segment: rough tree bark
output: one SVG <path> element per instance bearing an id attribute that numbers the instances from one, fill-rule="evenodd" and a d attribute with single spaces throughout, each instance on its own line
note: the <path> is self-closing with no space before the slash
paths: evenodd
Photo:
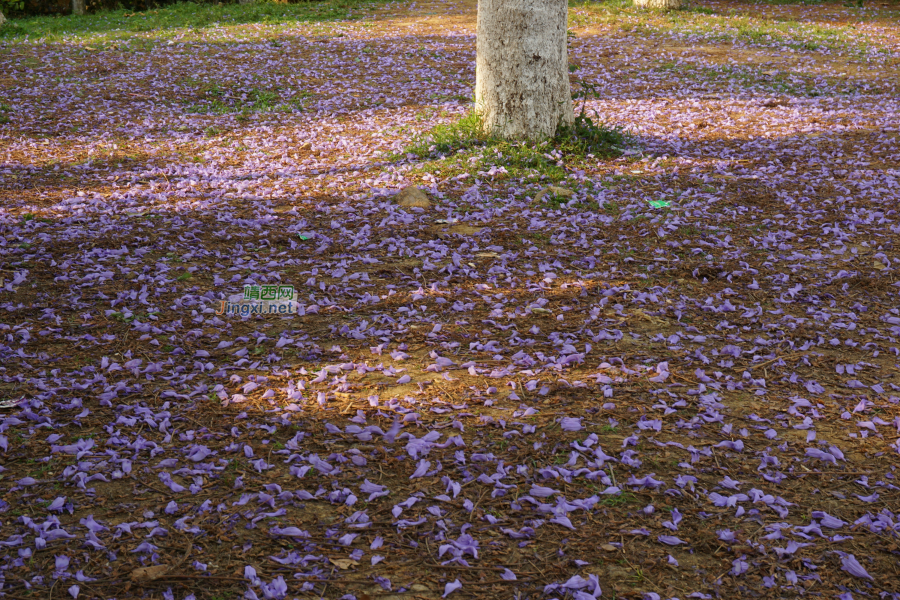
<path id="1" fill-rule="evenodd" d="M 482 116 L 486 130 L 506 139 L 539 139 L 553 135 L 560 124 L 570 125 L 574 119 L 567 59 L 567 0 L 479 0 L 477 16 L 477 47 L 475 95 L 476 109 Z"/>
<path id="2" fill-rule="evenodd" d="M 640 8 L 645 8 L 667 10 L 676 10 L 682 8 L 683 4 L 683 0 L 634 0 L 634 5 Z"/>
<path id="3" fill-rule="evenodd" d="M 0 26 L 2 26 L 5 22 L 6 20 L 1 10 L 0 13 Z"/>
<path id="4" fill-rule="evenodd" d="M 77 15 L 84 15 L 86 7 L 85 6 L 85 0 L 72 0 L 71 5 L 72 10 L 72 14 Z"/>

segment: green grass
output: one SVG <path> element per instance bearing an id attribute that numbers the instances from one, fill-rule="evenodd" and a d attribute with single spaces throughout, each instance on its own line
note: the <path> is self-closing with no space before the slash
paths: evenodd
<path id="1" fill-rule="evenodd" d="M 827 49 L 844 54 L 865 57 L 872 53 L 888 53 L 888 48 L 873 49 L 871 42 L 858 35 L 852 27 L 794 20 L 792 16 L 762 15 L 749 4 L 741 8 L 718 8 L 714 10 L 689 4 L 682 10 L 660 13 L 639 10 L 628 0 L 603 0 L 589 3 L 570 2 L 573 10 L 572 23 L 577 26 L 600 22 L 617 24 L 620 30 L 636 34 L 650 36 L 675 33 L 702 37 L 704 41 L 719 42 L 747 41 L 757 47 L 775 48 L 788 47 L 798 51 L 812 52 Z M 759 0 L 756 4 L 824 4 L 826 0 Z M 849 7 L 857 6 L 857 0 L 849 0 L 840 4 Z"/>
<path id="2" fill-rule="evenodd" d="M 759 2 L 764 4 L 777 5 L 818 5 L 825 4 L 827 0 L 756 0 Z"/>
<path id="3" fill-rule="evenodd" d="M 712 82 L 722 85 L 739 86 L 743 89 L 751 88 L 777 94 L 813 97 L 820 95 L 815 77 L 795 71 L 768 69 L 762 70 L 756 65 L 723 65 L 709 66 L 693 63 L 665 61 L 656 68 L 660 71 L 676 73 L 683 78 L 700 82 Z M 839 86 L 843 87 L 835 93 L 855 93 L 857 88 L 850 84 L 846 84 L 827 76 L 825 80 L 833 90 Z"/>
<path id="4" fill-rule="evenodd" d="M 90 41 L 96 43 L 132 40 L 135 33 L 153 33 L 162 38 L 172 37 L 176 34 L 213 28 L 247 24 L 291 24 L 299 22 L 322 22 L 359 19 L 366 16 L 367 11 L 372 10 L 377 0 L 332 0 L 323 2 L 306 2 L 295 4 L 285 4 L 262 0 L 252 4 L 199 4 L 191 2 L 181 2 L 157 9 L 134 13 L 126 10 L 103 11 L 82 16 L 70 15 L 37 16 L 11 20 L 0 28 L 0 39 L 21 40 L 28 36 L 31 41 Z"/>
<path id="5" fill-rule="evenodd" d="M 493 169 L 496 175 L 536 181 L 556 182 L 566 178 L 570 170 L 587 160 L 621 155 L 627 140 L 625 133 L 617 129 L 595 124 L 587 116 L 579 115 L 572 126 L 559 128 L 555 136 L 543 141 L 522 141 L 502 139 L 487 132 L 480 115 L 473 108 L 457 121 L 437 126 L 419 137 L 403 152 L 426 159 L 423 169 L 430 172 L 489 172 Z"/>
<path id="6" fill-rule="evenodd" d="M 600 500 L 599 504 L 609 507 L 614 507 L 621 506 L 637 502 L 639 500 L 631 492 L 625 491 L 618 495 L 606 496 Z"/>
<path id="7" fill-rule="evenodd" d="M 227 114 L 240 113 L 245 115 L 251 113 L 289 112 L 302 111 L 304 102 L 311 94 L 304 92 L 283 96 L 277 91 L 256 89 L 252 88 L 248 90 L 223 90 L 220 86 L 216 85 L 199 92 L 204 99 L 187 107 L 186 112 L 206 114 Z M 213 135 L 220 130 L 213 127 Z"/>

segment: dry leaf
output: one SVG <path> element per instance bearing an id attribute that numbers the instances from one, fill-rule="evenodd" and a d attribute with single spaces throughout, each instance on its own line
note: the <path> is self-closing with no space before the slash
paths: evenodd
<path id="1" fill-rule="evenodd" d="M 878 269 L 879 270 L 884 270 L 888 268 L 887 265 L 876 259 L 874 262 L 874 268 Z"/>
<path id="2" fill-rule="evenodd" d="M 611 544 L 603 544 L 599 547 L 604 550 L 609 552 L 613 552 L 618 550 L 616 547 Z"/>
<path id="3" fill-rule="evenodd" d="M 132 582 L 139 583 L 151 581 L 158 579 L 164 576 L 170 569 L 169 565 L 156 565 L 152 566 L 138 568 L 132 571 L 130 578 Z"/>
<path id="4" fill-rule="evenodd" d="M 345 570 L 353 566 L 358 566 L 359 564 L 358 562 L 351 559 L 329 559 L 329 561 L 340 569 Z"/>

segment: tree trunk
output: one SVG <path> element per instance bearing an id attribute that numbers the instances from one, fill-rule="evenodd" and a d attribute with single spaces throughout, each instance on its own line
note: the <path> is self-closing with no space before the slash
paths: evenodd
<path id="1" fill-rule="evenodd" d="M 77 15 L 85 15 L 85 0 L 73 0 L 71 5 L 72 9 L 72 14 Z"/>
<path id="2" fill-rule="evenodd" d="M 567 59 L 567 0 L 479 0 L 477 16 L 477 47 L 475 95 L 476 109 L 483 119 L 486 130 L 507 139 L 539 139 L 554 135 L 560 124 L 570 125 L 574 119 Z"/>
<path id="3" fill-rule="evenodd" d="M 682 8 L 683 4 L 683 0 L 633 0 L 636 7 L 643 8 L 669 10 L 676 10 Z"/>
<path id="4" fill-rule="evenodd" d="M 5 22 L 6 20 L 1 10 L 0 13 L 0 26 L 2 26 Z"/>

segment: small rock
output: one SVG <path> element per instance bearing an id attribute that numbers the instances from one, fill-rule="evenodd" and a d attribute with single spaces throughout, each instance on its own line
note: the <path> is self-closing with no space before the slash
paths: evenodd
<path id="1" fill-rule="evenodd" d="M 552 194 L 558 198 L 562 198 L 569 199 L 574 197 L 574 192 L 565 188 L 554 186 L 550 186 L 536 193 L 534 201 L 539 203 L 548 194 Z"/>
<path id="2" fill-rule="evenodd" d="M 402 190 L 398 193 L 396 198 L 397 204 L 403 207 L 429 209 L 432 205 L 428 195 L 423 191 L 416 187 L 410 186 Z"/>

